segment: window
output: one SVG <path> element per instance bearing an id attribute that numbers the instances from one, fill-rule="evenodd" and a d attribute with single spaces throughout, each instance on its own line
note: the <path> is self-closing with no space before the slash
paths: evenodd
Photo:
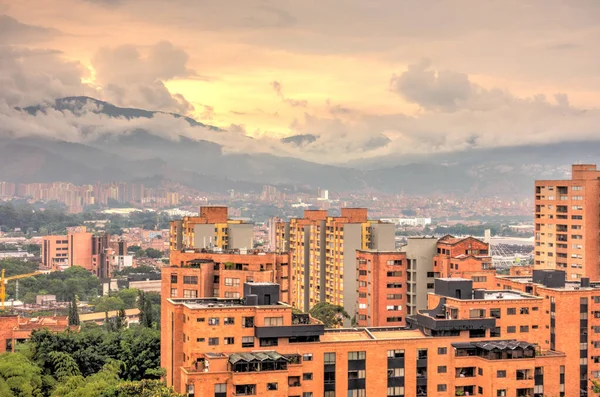
<path id="1" fill-rule="evenodd" d="M 402 317 L 401 317 L 395 316 L 397 317 L 388 317 L 386 318 L 386 322 L 398 322 L 402 321 Z"/>
<path id="2" fill-rule="evenodd" d="M 473 282 L 485 282 L 487 281 L 487 277 L 485 276 L 473 276 L 472 279 Z"/>
<path id="3" fill-rule="evenodd" d="M 225 317 L 224 320 L 224 325 L 234 325 L 235 321 L 234 317 Z"/>
<path id="4" fill-rule="evenodd" d="M 507 308 L 507 315 L 516 315 L 516 308 Z"/>
<path id="5" fill-rule="evenodd" d="M 498 370 L 497 373 L 496 377 L 499 378 L 506 378 L 506 370 Z"/>
<path id="6" fill-rule="evenodd" d="M 262 347 L 278 346 L 278 338 L 274 337 L 276 338 L 260 338 L 259 341 L 259 345 Z"/>
<path id="7" fill-rule="evenodd" d="M 183 297 L 186 298 L 196 298 L 198 297 L 198 293 L 197 290 L 190 290 L 184 289 L 184 292 Z"/>
<path id="8" fill-rule="evenodd" d="M 437 373 L 447 373 L 447 366 L 438 366 L 437 369 Z"/>
<path id="9" fill-rule="evenodd" d="M 387 300 L 393 300 L 402 299 L 402 294 L 387 294 L 386 297 Z"/>
<path id="10" fill-rule="evenodd" d="M 273 391 L 278 389 L 278 383 L 274 382 L 270 382 L 272 383 L 267 383 L 266 387 L 267 391 Z"/>
<path id="11" fill-rule="evenodd" d="M 238 278 L 231 278 L 227 277 L 226 279 L 225 277 L 225 286 L 234 286 L 239 287 L 240 285 L 240 279 Z"/>
<path id="12" fill-rule="evenodd" d="M 494 308 L 490 309 L 490 317 L 493 317 L 498 319 L 501 318 L 501 309 L 497 308 Z"/>
<path id="13" fill-rule="evenodd" d="M 205 342 L 205 338 L 198 338 L 197 337 L 196 342 L 201 343 L 201 342 Z"/>
<path id="14" fill-rule="evenodd" d="M 216 397 L 217 395 L 218 394 L 226 394 L 227 390 L 227 385 L 224 383 L 220 384 L 215 384 L 214 387 L 214 391 Z"/>
<path id="15" fill-rule="evenodd" d="M 303 380 L 313 380 L 313 373 L 303 373 Z"/>
<path id="16" fill-rule="evenodd" d="M 219 338 L 209 338 L 208 341 L 208 345 L 210 346 L 214 346 L 219 345 Z"/>
<path id="17" fill-rule="evenodd" d="M 199 322 L 205 322 L 205 318 L 201 317 L 200 317 L 196 319 L 198 323 Z"/>
<path id="18" fill-rule="evenodd" d="M 390 277 L 401 277 L 402 275 L 402 271 L 395 271 L 393 272 L 387 272 L 387 276 Z"/>
<path id="19" fill-rule="evenodd" d="M 497 397 L 505 397 L 507 396 L 506 389 L 501 389 L 497 390 Z"/>
<path id="20" fill-rule="evenodd" d="M 391 368 L 389 369 L 388 370 L 388 378 L 401 377 L 405 376 L 404 375 L 404 368 Z"/>
<path id="21" fill-rule="evenodd" d="M 387 288 L 402 288 L 402 283 L 388 283 L 387 286 Z"/>
<path id="22" fill-rule="evenodd" d="M 234 343 L 234 337 L 226 337 L 222 338 L 224 339 L 224 345 L 233 345 Z"/>
<path id="23" fill-rule="evenodd" d="M 516 331 L 516 326 L 508 326 L 507 329 L 507 333 L 515 333 Z"/>
<path id="24" fill-rule="evenodd" d="M 177 297 L 178 293 L 178 292 L 177 288 L 171 288 L 170 292 L 170 296 L 173 297 Z"/>
<path id="25" fill-rule="evenodd" d="M 524 307 L 520 308 L 520 314 L 529 314 L 529 308 L 527 307 Z"/>
<path id="26" fill-rule="evenodd" d="M 395 386 L 393 387 L 388 387 L 387 390 L 387 395 L 390 396 L 404 396 L 405 393 L 404 388 L 403 386 Z"/>
<path id="27" fill-rule="evenodd" d="M 304 354 L 303 355 L 303 361 L 311 361 L 313 360 L 313 356 L 312 353 L 306 353 Z"/>
<path id="28" fill-rule="evenodd" d="M 402 310 L 402 306 L 400 305 L 388 305 L 387 307 L 386 305 L 386 310 L 389 311 L 400 311 Z"/>
<path id="29" fill-rule="evenodd" d="M 245 328 L 253 328 L 254 326 L 254 317 L 242 317 L 242 327 Z"/>
<path id="30" fill-rule="evenodd" d="M 313 393 L 311 392 L 303 392 L 302 397 L 313 397 Z M 361 396 L 364 397 L 364 396 L 365 395 Z"/>
<path id="31" fill-rule="evenodd" d="M 265 319 L 264 325 L 267 326 L 283 326 L 283 317 L 265 317 L 264 321 Z"/>
<path id="32" fill-rule="evenodd" d="M 520 327 L 520 331 L 521 333 L 525 333 L 529 332 L 529 326 L 524 325 L 526 326 L 521 325 Z"/>
<path id="33" fill-rule="evenodd" d="M 254 347 L 255 344 L 253 336 L 246 336 L 242 337 L 242 347 Z"/>
<path id="34" fill-rule="evenodd" d="M 501 337 L 501 331 L 500 327 L 494 327 L 490 329 L 490 337 Z"/>
<path id="35" fill-rule="evenodd" d="M 366 375 L 366 370 L 349 370 L 348 373 L 348 378 L 349 380 L 354 379 L 365 379 Z"/>
<path id="36" fill-rule="evenodd" d="M 184 276 L 184 284 L 198 284 L 198 276 Z"/>
<path id="37" fill-rule="evenodd" d="M 219 318 L 215 318 L 217 317 L 213 318 L 209 318 L 208 323 L 210 325 L 219 325 Z"/>
<path id="38" fill-rule="evenodd" d="M 240 294 L 239 292 L 231 291 L 226 291 L 225 294 L 225 298 L 234 299 L 238 299 L 240 298 Z"/>
<path id="39" fill-rule="evenodd" d="M 364 351 L 356 351 L 354 352 L 348 352 L 348 360 L 365 360 L 366 358 L 366 352 Z"/>
<path id="40" fill-rule="evenodd" d="M 336 354 L 334 353 L 324 353 L 324 364 L 327 365 L 331 365 L 336 363 Z"/>
<path id="41" fill-rule="evenodd" d="M 443 355 L 447 354 L 447 348 L 445 347 L 438 347 L 438 355 Z"/>
<path id="42" fill-rule="evenodd" d="M 171 283 L 176 283 L 178 282 L 178 278 L 177 274 L 171 274 L 170 280 L 171 278 Z"/>
<path id="43" fill-rule="evenodd" d="M 445 384 L 438 384 L 437 387 L 437 391 L 440 392 L 445 392 L 447 389 L 447 385 Z"/>
<path id="44" fill-rule="evenodd" d="M 388 358 L 404 358 L 404 350 L 388 350 Z"/>

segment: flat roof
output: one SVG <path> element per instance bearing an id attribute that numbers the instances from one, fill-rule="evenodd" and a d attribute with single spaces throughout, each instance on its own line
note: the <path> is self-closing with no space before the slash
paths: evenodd
<path id="1" fill-rule="evenodd" d="M 540 297 L 534 296 L 517 291 L 509 290 L 502 290 L 498 291 L 485 291 L 483 300 L 508 300 L 529 299 L 535 299 Z"/>
<path id="2" fill-rule="evenodd" d="M 176 305 L 184 305 L 191 309 L 205 309 L 243 307 L 262 307 L 269 308 L 278 307 L 282 308 L 291 306 L 284 303 L 279 302 L 268 305 L 246 305 L 243 299 L 212 298 L 171 298 L 166 301 Z"/>
<path id="3" fill-rule="evenodd" d="M 358 329 L 350 331 L 325 330 L 325 334 L 320 337 L 320 342 L 328 342 L 349 341 L 372 340 L 368 333 L 363 329 Z"/>
<path id="4" fill-rule="evenodd" d="M 412 330 L 406 329 L 396 329 L 398 330 L 372 331 L 371 333 L 375 338 L 379 340 L 386 339 L 413 339 L 424 338 L 425 336 L 421 331 L 416 329 Z"/>

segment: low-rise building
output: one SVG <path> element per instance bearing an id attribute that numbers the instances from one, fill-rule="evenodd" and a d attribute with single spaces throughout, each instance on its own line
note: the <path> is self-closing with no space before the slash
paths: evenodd
<path id="1" fill-rule="evenodd" d="M 76 326 L 68 326 L 68 316 L 45 317 L 27 318 L 16 315 L 0 315 L 0 353 L 9 352 L 13 352 L 17 344 L 25 342 L 31 337 L 31 333 L 35 330 L 46 329 L 52 332 L 62 332 L 68 329 L 75 330 L 80 328 Z"/>

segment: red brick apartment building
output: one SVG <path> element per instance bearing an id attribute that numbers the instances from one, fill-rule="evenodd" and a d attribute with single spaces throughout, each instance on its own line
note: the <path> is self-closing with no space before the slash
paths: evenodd
<path id="1" fill-rule="evenodd" d="M 78 227 L 68 228 L 67 235 L 51 236 L 44 236 L 42 241 L 41 252 L 42 265 L 47 268 L 55 270 L 63 270 L 69 267 L 78 266 L 85 268 L 101 278 L 109 278 L 112 272 L 110 259 L 113 251 L 109 243 L 109 234 L 95 235 L 87 231 L 85 226 Z"/>
<path id="2" fill-rule="evenodd" d="M 575 281 L 566 280 L 566 272 L 558 270 L 534 270 L 532 276 L 498 276 L 496 280 L 496 288 L 511 291 L 525 292 L 539 297 L 543 303 L 539 309 L 542 317 L 539 321 L 539 327 L 544 332 L 539 341 L 542 347 L 566 352 L 567 381 L 565 387 L 575 395 L 576 390 L 589 391 L 591 385 L 590 380 L 600 381 L 600 283 L 591 281 L 585 277 Z"/>
<path id="3" fill-rule="evenodd" d="M 473 237 L 457 238 L 448 234 L 437 241 L 437 254 L 434 258 L 434 276 L 442 278 L 452 278 L 450 277 L 464 278 L 472 280 L 474 288 L 493 289 L 495 274 L 490 253 L 489 244 Z"/>
<path id="4" fill-rule="evenodd" d="M 568 180 L 536 180 L 535 185 L 535 238 L 534 265 L 536 269 L 556 269 L 565 271 L 568 280 L 576 280 L 583 277 L 588 277 L 594 280 L 600 280 L 600 208 L 598 204 L 600 197 L 600 172 L 595 165 L 587 164 L 572 165 L 572 178 Z"/>
<path id="5" fill-rule="evenodd" d="M 29 339 L 33 330 L 43 329 L 47 329 L 53 332 L 62 332 L 68 329 L 76 330 L 80 327 L 68 327 L 68 316 L 46 317 L 39 317 L 34 319 L 28 318 L 23 318 L 17 315 L 0 315 L 0 353 L 13 352 L 18 343 L 22 343 Z"/>
<path id="6" fill-rule="evenodd" d="M 518 291 L 473 291 L 471 279 L 440 279 L 435 282 L 435 294 L 430 296 L 431 308 L 409 318 L 412 329 L 398 327 L 327 329 L 307 315 L 296 314 L 289 305 L 278 302 L 278 285 L 268 283 L 246 283 L 244 299 L 164 299 L 165 314 L 162 318 L 161 364 L 167 371 L 167 383 L 188 396 L 250 396 L 254 395 L 300 397 L 365 396 L 450 396 L 463 395 L 535 397 L 568 395 L 565 387 L 577 373 L 565 367 L 565 353 L 544 348 L 531 339 L 536 332 L 513 334 L 511 327 L 540 327 L 542 298 Z M 518 312 L 518 320 L 510 317 L 513 308 Z"/>

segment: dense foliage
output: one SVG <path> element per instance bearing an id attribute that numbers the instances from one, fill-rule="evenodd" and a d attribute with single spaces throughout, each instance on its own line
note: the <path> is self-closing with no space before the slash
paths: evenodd
<path id="1" fill-rule="evenodd" d="M 111 220 L 106 231 L 111 234 L 120 234 L 123 228 L 140 227 L 147 229 L 154 229 L 158 225 L 159 229 L 169 228 L 170 217 L 165 214 L 158 214 L 152 211 L 144 211 L 134 212 L 126 216 L 116 215 L 90 211 L 79 214 L 67 214 L 62 206 L 51 204 L 45 205 L 43 210 L 26 203 L 9 203 L 0 203 L 0 231 L 11 232 L 18 228 L 25 234 L 37 234 L 41 235 L 54 234 L 64 234 L 67 227 L 82 225 L 85 220 Z"/>
<path id="2" fill-rule="evenodd" d="M 344 324 L 343 323 L 344 319 L 349 319 L 350 317 L 347 313 L 342 306 L 335 305 L 325 302 L 320 302 L 314 306 L 309 310 L 309 314 L 314 318 L 322 321 L 326 328 L 331 328 L 338 327 Z"/>
<path id="3" fill-rule="evenodd" d="M 28 293 L 37 294 L 49 294 L 56 295 L 57 301 L 70 301 L 75 294 L 82 301 L 92 300 L 97 297 L 101 288 L 100 281 L 89 271 L 81 267 L 74 266 L 69 268 L 62 272 L 53 272 L 49 274 L 44 274 L 19 280 L 19 296 L 24 298 Z M 9 298 L 15 298 L 15 282 L 10 282 L 7 286 L 7 293 Z M 38 269 L 29 270 L 22 268 L 22 273 L 27 273 Z"/>
<path id="4" fill-rule="evenodd" d="M 179 397 L 171 389 L 165 386 L 161 379 L 166 373 L 160 366 L 160 335 L 158 330 L 140 326 L 134 326 L 128 329 L 123 326 L 111 329 L 94 325 L 83 325 L 81 332 L 68 331 L 60 333 L 53 333 L 47 330 L 33 331 L 31 339 L 20 353 L 7 353 L 0 356 L 0 396 L 35 397 Z"/>

